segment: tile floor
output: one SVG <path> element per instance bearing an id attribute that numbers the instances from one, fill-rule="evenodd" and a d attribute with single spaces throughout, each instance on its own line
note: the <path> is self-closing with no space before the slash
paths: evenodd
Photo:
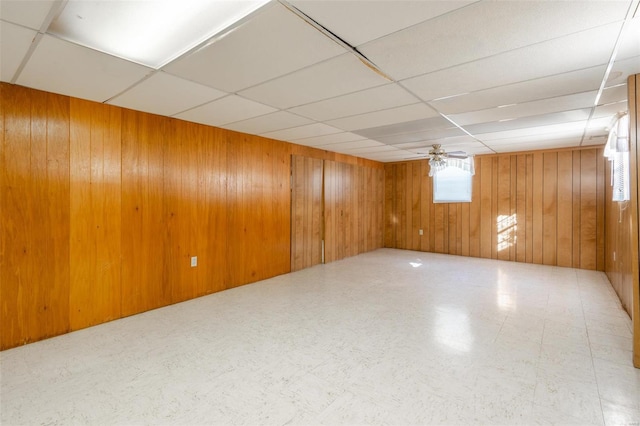
<path id="1" fill-rule="evenodd" d="M 241 424 L 245 425 L 380 424 L 607 424 L 640 424 L 640 372 L 631 365 L 631 324 L 603 273 L 388 249 L 382 250 L 267 280 L 0 353 L 1 373 L 0 424 Z"/>

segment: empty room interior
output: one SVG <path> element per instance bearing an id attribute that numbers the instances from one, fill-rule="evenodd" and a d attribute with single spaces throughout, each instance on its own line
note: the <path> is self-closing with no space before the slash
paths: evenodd
<path id="1" fill-rule="evenodd" d="M 0 0 L 0 423 L 4 425 L 61 424 L 245 424 L 249 425 L 382 424 L 517 424 L 638 425 L 640 421 L 640 289 L 639 246 L 640 0 L 517 1 L 497 0 L 268 0 L 218 1 Z"/>

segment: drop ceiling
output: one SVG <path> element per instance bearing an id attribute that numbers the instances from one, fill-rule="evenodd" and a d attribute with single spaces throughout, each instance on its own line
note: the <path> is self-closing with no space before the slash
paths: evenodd
<path id="1" fill-rule="evenodd" d="M 640 0 L 524 1 L 272 0 L 243 19 L 156 69 L 71 42 L 58 35 L 55 24 L 66 8 L 81 0 L 0 0 L 0 81 L 233 130 L 384 162 L 418 158 L 436 142 L 448 149 L 481 154 L 595 145 L 601 144 L 615 114 L 626 111 L 626 78 L 640 72 Z M 175 2 L 187 8 L 190 2 Z"/>

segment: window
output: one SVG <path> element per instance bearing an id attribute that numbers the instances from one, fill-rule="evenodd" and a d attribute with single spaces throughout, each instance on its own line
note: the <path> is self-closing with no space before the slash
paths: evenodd
<path id="1" fill-rule="evenodd" d="M 433 177 L 433 203 L 439 203 L 471 202 L 472 194 L 472 176 L 471 172 L 455 166 L 449 165 L 448 167 L 435 173 Z"/>
<path id="2" fill-rule="evenodd" d="M 629 119 L 628 115 L 623 115 L 617 119 L 610 132 L 604 155 L 608 158 L 611 163 L 611 184 L 613 188 L 612 200 L 617 202 L 630 200 L 629 153 Z"/>

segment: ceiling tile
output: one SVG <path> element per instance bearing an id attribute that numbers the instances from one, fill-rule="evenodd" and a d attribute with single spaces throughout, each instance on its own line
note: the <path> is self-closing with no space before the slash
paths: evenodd
<path id="1" fill-rule="evenodd" d="M 158 72 L 108 102 L 110 104 L 141 111 L 168 116 L 176 114 L 219 98 L 226 95 L 224 92 L 167 74 L 162 72 Z"/>
<path id="2" fill-rule="evenodd" d="M 442 69 L 520 48 L 609 23 L 624 20 L 629 1 L 591 1 L 587 2 L 531 1 L 506 2 L 502 1 L 482 1 L 465 7 L 366 44 L 359 48 L 365 56 L 398 80 Z"/>
<path id="3" fill-rule="evenodd" d="M 423 103 L 416 104 L 398 107 L 386 110 L 379 111 L 328 121 L 330 125 L 349 131 L 369 128 L 375 126 L 377 127 L 385 125 L 389 125 L 437 116 L 437 113 Z"/>
<path id="4" fill-rule="evenodd" d="M 354 155 L 357 154 L 372 153 L 395 152 L 407 152 L 396 148 L 397 147 L 381 144 L 370 146 L 365 147 L 352 149 L 351 151 Z"/>
<path id="5" fill-rule="evenodd" d="M 580 146 L 580 138 L 568 138 L 566 139 L 560 139 L 542 140 L 535 142 L 530 142 L 516 143 L 500 146 L 491 146 L 492 149 L 498 153 L 525 151 L 531 151 L 547 149 L 553 149 L 575 147 Z"/>
<path id="6" fill-rule="evenodd" d="M 328 150 L 336 152 L 346 152 L 351 151 L 355 149 L 376 147 L 379 146 L 379 142 L 365 139 L 356 141 L 348 142 L 338 143 L 327 145 L 324 144 L 322 148 Z"/>
<path id="7" fill-rule="evenodd" d="M 509 105 L 583 92 L 598 89 L 607 66 L 599 66 L 550 76 L 473 92 L 462 95 L 429 102 L 434 108 L 445 114 L 453 114 L 486 109 L 503 105 Z"/>
<path id="8" fill-rule="evenodd" d="M 298 107 L 292 108 L 291 111 L 304 116 L 320 121 L 329 120 L 377 111 L 415 103 L 419 100 L 397 84 L 388 84 L 386 85 L 377 87 L 337 97 Z"/>
<path id="9" fill-rule="evenodd" d="M 363 139 L 363 136 L 348 132 L 342 132 L 340 133 L 336 133 L 307 138 L 296 139 L 292 140 L 294 143 L 309 146 L 322 146 L 330 144 L 355 141 Z"/>
<path id="10" fill-rule="evenodd" d="M 471 3 L 476 0 L 470 1 L 444 0 L 440 1 L 407 1 L 349 0 L 334 1 L 318 0 L 290 0 L 290 3 L 333 33 L 354 47 L 366 42 L 411 26 L 418 23 L 446 13 Z"/>
<path id="11" fill-rule="evenodd" d="M 626 84 L 628 76 L 640 73 L 640 56 L 634 57 L 622 60 L 617 60 L 615 61 L 610 74 L 607 80 L 607 86 L 611 86 L 619 84 Z"/>
<path id="12" fill-rule="evenodd" d="M 241 92 L 240 94 L 254 100 L 280 108 L 285 109 L 338 96 L 389 83 L 386 79 L 373 71 L 352 54 L 348 53 L 307 68 L 262 84 Z"/>
<path id="13" fill-rule="evenodd" d="M 453 121 L 459 125 L 464 126 L 471 124 L 504 120 L 572 110 L 593 107 L 597 95 L 597 91 L 591 91 L 564 96 L 560 96 L 551 98 L 488 109 L 459 114 L 454 114 L 449 116 Z"/>
<path id="14" fill-rule="evenodd" d="M 533 136 L 537 139 L 547 139 L 556 134 L 583 132 L 587 124 L 587 120 L 579 120 L 577 121 L 548 125 L 535 126 L 517 129 L 506 130 L 477 134 L 476 137 L 484 142 L 489 144 L 496 140 L 507 140 L 529 136 Z"/>
<path id="15" fill-rule="evenodd" d="M 420 142 L 424 143 L 428 141 L 432 143 L 439 143 L 440 140 L 448 138 L 467 136 L 463 131 L 456 127 L 449 127 L 447 128 L 433 129 L 412 133 L 403 133 L 382 137 L 371 137 L 374 139 L 383 143 L 397 146 L 402 144 Z"/>
<path id="16" fill-rule="evenodd" d="M 415 150 L 423 150 L 428 147 L 430 147 L 434 143 L 438 143 L 445 147 L 452 145 L 457 146 L 463 146 L 475 144 L 480 144 L 477 140 L 470 136 L 464 134 L 463 136 L 459 136 L 443 138 L 436 142 L 426 141 L 411 142 L 399 144 L 395 144 L 394 146 L 400 149 Z"/>
<path id="17" fill-rule="evenodd" d="M 599 105 L 603 105 L 620 102 L 626 101 L 628 96 L 627 84 L 618 84 L 620 85 L 609 87 L 604 89 L 601 96 L 599 100 Z"/>
<path id="18" fill-rule="evenodd" d="M 341 130 L 322 123 L 315 123 L 288 129 L 265 133 L 262 136 L 269 138 L 287 141 L 292 140 L 296 140 L 337 133 L 341 133 Z"/>
<path id="19" fill-rule="evenodd" d="M 0 39 L 2 42 L 0 45 L 0 81 L 9 82 L 11 81 L 30 47 L 33 40 L 36 36 L 38 32 L 9 23 L 0 21 Z"/>
<path id="20" fill-rule="evenodd" d="M 164 68 L 168 72 L 186 78 L 226 91 L 235 92 L 286 74 L 345 52 L 343 48 L 309 25 L 296 15 L 280 4 L 276 2 L 258 13 L 247 22 L 232 31 L 193 53 L 175 61 Z"/>
<path id="21" fill-rule="evenodd" d="M 518 129 L 522 128 L 535 127 L 551 124 L 568 123 L 568 122 L 586 120 L 590 116 L 591 108 L 576 110 L 525 117 L 506 121 L 492 122 L 476 124 L 465 126 L 465 129 L 471 134 L 483 141 L 482 134 L 484 133 L 495 132 Z"/>
<path id="22" fill-rule="evenodd" d="M 280 130 L 301 126 L 307 124 L 312 123 L 312 120 L 284 111 L 276 112 L 225 125 L 224 128 L 241 132 L 257 135 Z"/>
<path id="23" fill-rule="evenodd" d="M 386 125 L 381 125 L 373 127 L 357 130 L 357 133 L 369 138 L 376 139 L 402 134 L 408 134 L 437 129 L 448 129 L 453 126 L 449 121 L 438 115 L 433 117 Z"/>
<path id="24" fill-rule="evenodd" d="M 617 58 L 623 59 L 640 56 L 640 34 L 640 16 L 628 21 L 622 34 L 619 48 L 617 54 Z"/>
<path id="25" fill-rule="evenodd" d="M 40 30 L 51 9 L 59 1 L 55 0 L 2 0 L 0 3 L 0 16 L 2 20 L 15 23 L 36 30 Z"/>
<path id="26" fill-rule="evenodd" d="M 617 102 L 596 107 L 592 118 L 596 118 L 609 117 L 613 118 L 616 114 L 624 112 L 628 110 L 628 104 L 626 100 L 625 101 Z"/>
<path id="27" fill-rule="evenodd" d="M 42 90 L 99 102 L 103 102 L 122 92 L 152 71 L 145 67 L 46 35 L 44 35 L 17 80 L 18 84 Z"/>
<path id="28" fill-rule="evenodd" d="M 617 23 L 600 27 L 561 38 L 519 49 L 403 81 L 402 84 L 422 99 L 428 101 L 452 95 L 482 90 L 543 77 L 607 64 L 621 25 Z"/>
<path id="29" fill-rule="evenodd" d="M 231 95 L 176 115 L 175 117 L 190 121 L 213 126 L 218 126 L 243 120 L 274 112 L 274 108 L 255 102 L 248 100 L 236 95 Z"/>

